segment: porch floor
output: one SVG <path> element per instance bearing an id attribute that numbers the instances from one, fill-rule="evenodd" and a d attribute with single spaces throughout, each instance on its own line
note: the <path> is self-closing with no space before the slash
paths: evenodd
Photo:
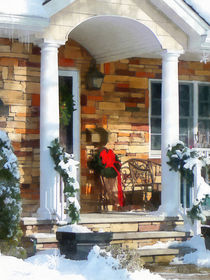
<path id="1" fill-rule="evenodd" d="M 166 217 L 158 214 L 154 212 L 154 215 L 152 212 L 148 213 L 143 211 L 120 212 L 115 211 L 117 212 L 111 211 L 113 212 L 91 213 L 84 214 L 86 213 L 84 213 L 80 215 L 80 220 L 79 224 L 96 223 L 109 223 L 130 222 L 128 223 L 137 222 L 149 222 L 168 221 L 183 221 L 183 220 L 180 216 L 172 217 Z"/>

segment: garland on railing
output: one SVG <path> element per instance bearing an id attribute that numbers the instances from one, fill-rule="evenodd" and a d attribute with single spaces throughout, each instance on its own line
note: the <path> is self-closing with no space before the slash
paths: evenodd
<path id="1" fill-rule="evenodd" d="M 50 152 L 50 154 L 53 160 L 55 165 L 54 169 L 58 172 L 63 180 L 64 186 L 64 195 L 66 196 L 68 203 L 67 202 L 67 207 L 66 209 L 71 220 L 71 224 L 78 222 L 79 220 L 79 216 L 80 206 L 76 196 L 77 193 L 79 188 L 74 179 L 72 173 L 72 167 L 76 162 L 72 159 L 70 154 L 66 153 L 63 147 L 61 147 L 59 142 L 57 138 L 51 142 L 51 146 L 49 146 Z"/>
<path id="2" fill-rule="evenodd" d="M 169 159 L 170 160 L 166 163 L 171 167 L 170 170 L 175 170 L 173 171 L 178 172 L 186 179 L 187 183 L 189 183 L 192 188 L 193 184 L 193 171 L 190 169 L 185 167 L 186 161 L 193 158 L 197 158 L 197 154 L 196 152 L 191 150 L 187 147 L 185 146 L 183 142 L 179 141 L 176 145 L 169 147 L 168 152 L 167 150 L 167 155 Z"/>
<path id="3" fill-rule="evenodd" d="M 196 164 L 200 164 L 200 166 L 207 166 L 209 169 L 210 163 L 209 159 L 205 157 L 196 151 L 186 147 L 184 143 L 180 141 L 176 144 L 168 148 L 167 155 L 169 159 L 167 163 L 171 168 L 169 169 L 180 173 L 180 174 L 186 181 L 193 188 L 194 176 L 194 168 Z M 193 222 L 195 219 L 205 221 L 206 218 L 202 210 L 202 205 L 206 203 L 207 198 L 209 198 L 210 191 L 210 187 L 204 182 L 203 177 L 199 182 L 200 193 L 202 193 L 199 198 L 195 198 L 195 200 L 192 207 L 187 213 Z M 205 189 L 206 185 L 208 186 L 206 190 L 202 190 L 202 188 Z M 209 187 L 209 191 L 208 188 Z"/>

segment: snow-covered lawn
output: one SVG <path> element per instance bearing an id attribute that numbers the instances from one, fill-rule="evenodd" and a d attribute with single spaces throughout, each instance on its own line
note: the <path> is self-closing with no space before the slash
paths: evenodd
<path id="1" fill-rule="evenodd" d="M 24 261 L 16 258 L 0 255 L 0 268 L 1 274 L 0 279 L 5 280 L 42 280 L 46 279 L 55 280 L 66 280 L 68 279 L 75 280 L 141 280 L 139 279 L 148 280 L 164 280 L 160 275 L 152 273 L 148 270 L 144 269 L 140 271 L 130 272 L 125 269 L 118 269 L 118 261 L 110 256 L 106 258 L 101 256 L 99 247 L 95 246 L 89 255 L 88 260 L 79 261 L 69 260 L 59 255 L 59 250 L 50 250 L 36 254 L 35 256 L 29 258 Z M 210 267 L 210 251 L 205 249 L 203 238 L 197 236 L 183 244 L 197 249 L 196 252 L 186 255 L 181 259 L 175 259 L 173 264 L 190 263 L 203 267 Z M 166 245 L 159 243 L 159 248 Z M 177 243 L 167 245 L 177 245 Z"/>
<path id="2" fill-rule="evenodd" d="M 89 255 L 88 260 L 80 261 L 75 261 L 66 259 L 62 256 L 60 256 L 58 251 L 52 250 L 40 253 L 23 261 L 14 257 L 0 256 L 0 268 L 1 274 L 0 279 L 5 280 L 43 280 L 47 279 L 54 280 L 105 280 L 137 280 L 141 279 L 148 280 L 162 280 L 163 278 L 159 275 L 150 273 L 149 270 L 145 270 L 137 271 L 133 273 L 129 272 L 125 269 L 117 269 L 118 262 L 111 257 L 105 258 L 101 256 L 99 247 L 95 246 Z"/>

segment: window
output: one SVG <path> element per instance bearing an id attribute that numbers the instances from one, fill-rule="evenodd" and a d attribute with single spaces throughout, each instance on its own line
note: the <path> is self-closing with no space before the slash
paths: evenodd
<path id="1" fill-rule="evenodd" d="M 190 82 L 179 82 L 179 126 L 180 140 L 190 147 L 206 148 L 210 148 L 210 84 L 206 83 Z M 153 80 L 150 83 L 150 151 L 150 156 L 160 156 L 161 144 L 161 81 Z"/>
<path id="2" fill-rule="evenodd" d="M 69 95 L 70 93 L 73 97 L 73 101 L 74 99 L 75 107 L 74 105 L 75 110 L 68 126 L 60 126 L 60 139 L 61 143 L 65 146 L 67 152 L 71 154 L 72 152 L 74 155 L 75 160 L 81 161 L 80 160 L 80 108 L 79 103 L 80 105 L 79 98 L 79 82 L 78 73 L 77 71 L 67 70 L 60 70 L 59 73 L 59 87 L 63 87 L 64 86 L 69 89 Z"/>
<path id="3" fill-rule="evenodd" d="M 198 147 L 202 148 L 202 147 L 206 148 L 210 148 L 210 86 L 208 85 L 202 85 L 202 84 L 198 86 L 198 128 L 196 140 L 197 144 Z"/>
<path id="4" fill-rule="evenodd" d="M 72 113 L 71 119 L 69 121 L 68 125 L 63 125 L 60 121 L 60 141 L 63 146 L 65 146 L 66 151 L 71 154 L 73 153 L 73 119 L 74 117 Z M 71 99 L 73 98 L 72 85 L 72 77 L 70 76 L 59 76 L 59 98 L 60 100 L 64 99 L 66 104 L 66 95 L 71 97 L 69 98 Z M 60 90 L 63 89 L 65 90 Z"/>

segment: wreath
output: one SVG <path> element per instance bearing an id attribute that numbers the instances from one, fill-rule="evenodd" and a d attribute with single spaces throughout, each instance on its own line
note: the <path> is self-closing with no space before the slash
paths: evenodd
<path id="1" fill-rule="evenodd" d="M 103 147 L 95 152 L 92 157 L 88 162 L 88 165 L 89 169 L 94 170 L 94 173 L 97 175 L 102 176 L 108 178 L 115 178 L 117 175 L 118 177 L 118 172 L 120 172 L 121 167 L 121 163 L 117 155 L 115 155 L 113 151 L 110 149 L 105 148 Z"/>
<path id="2" fill-rule="evenodd" d="M 88 162 L 88 167 L 93 170 L 94 170 L 95 174 L 97 174 L 103 177 L 109 178 L 113 178 L 117 177 L 118 183 L 118 195 L 119 205 L 122 206 L 124 205 L 122 188 L 120 171 L 121 167 L 121 162 L 111 149 L 103 148 L 98 150 Z"/>

